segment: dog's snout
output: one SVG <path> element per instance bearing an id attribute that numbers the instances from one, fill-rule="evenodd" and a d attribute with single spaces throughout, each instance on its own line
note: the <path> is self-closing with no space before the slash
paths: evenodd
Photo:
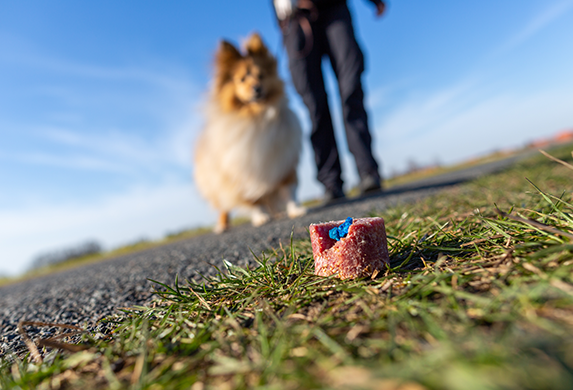
<path id="1" fill-rule="evenodd" d="M 258 98 L 262 97 L 262 95 L 263 91 L 261 86 L 259 85 L 257 85 L 253 87 L 253 91 L 256 97 Z"/>

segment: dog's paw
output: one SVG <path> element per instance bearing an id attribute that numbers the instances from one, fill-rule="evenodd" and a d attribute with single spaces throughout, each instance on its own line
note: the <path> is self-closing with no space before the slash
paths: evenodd
<path id="1" fill-rule="evenodd" d="M 263 225 L 267 223 L 271 220 L 271 216 L 269 214 L 262 212 L 258 211 L 253 213 L 251 219 L 252 225 L 257 227 Z"/>
<path id="2" fill-rule="evenodd" d="M 287 205 L 287 214 L 290 219 L 298 217 L 305 215 L 307 213 L 307 209 L 305 207 L 297 205 L 297 204 L 293 202 L 289 202 Z"/>

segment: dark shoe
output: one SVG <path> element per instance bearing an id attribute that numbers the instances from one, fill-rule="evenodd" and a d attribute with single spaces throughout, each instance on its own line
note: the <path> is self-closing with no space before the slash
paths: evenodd
<path id="1" fill-rule="evenodd" d="M 359 192 L 361 196 L 373 194 L 382 191 L 382 188 L 380 178 L 375 176 L 366 176 L 360 181 L 359 186 Z"/>
<path id="2" fill-rule="evenodd" d="M 333 189 L 326 189 L 323 199 L 323 204 L 328 204 L 345 198 L 345 195 L 342 189 L 343 188 L 335 188 Z"/>

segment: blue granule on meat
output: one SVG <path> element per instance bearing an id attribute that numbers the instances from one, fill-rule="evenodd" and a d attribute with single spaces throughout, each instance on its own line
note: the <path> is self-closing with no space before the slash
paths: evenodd
<path id="1" fill-rule="evenodd" d="M 350 226 L 353 222 L 353 218 L 349 217 L 340 226 L 333 228 L 329 231 L 329 237 L 336 240 L 336 241 L 340 241 L 340 239 L 345 237 L 348 233 Z"/>

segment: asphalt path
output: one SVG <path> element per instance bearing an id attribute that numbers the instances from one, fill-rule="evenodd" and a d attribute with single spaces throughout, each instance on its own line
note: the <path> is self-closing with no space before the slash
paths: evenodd
<path id="1" fill-rule="evenodd" d="M 441 190 L 479 177 L 506 169 L 525 155 L 518 155 L 506 159 L 488 163 L 395 187 L 376 195 L 311 209 L 305 216 L 293 220 L 285 219 L 276 220 L 257 228 L 247 225 L 240 226 L 220 235 L 208 234 L 135 253 L 6 286 L 0 288 L 0 357 L 24 351 L 25 346 L 17 330 L 18 321 L 38 321 L 82 326 L 93 332 L 105 331 L 99 319 L 117 313 L 120 308 L 148 304 L 153 298 L 154 285 L 148 278 L 172 285 L 177 274 L 180 280 L 197 279 L 200 275 L 215 275 L 214 265 L 224 270 L 223 259 L 240 266 L 254 263 L 253 253 L 258 255 L 264 250 L 278 247 L 280 243 L 288 245 L 292 233 L 296 239 L 308 237 L 308 227 L 311 223 L 365 216 L 372 212 L 379 212 L 400 202 L 413 202 Z M 54 334 L 55 328 L 39 328 L 28 331 L 31 337 L 48 337 Z"/>

